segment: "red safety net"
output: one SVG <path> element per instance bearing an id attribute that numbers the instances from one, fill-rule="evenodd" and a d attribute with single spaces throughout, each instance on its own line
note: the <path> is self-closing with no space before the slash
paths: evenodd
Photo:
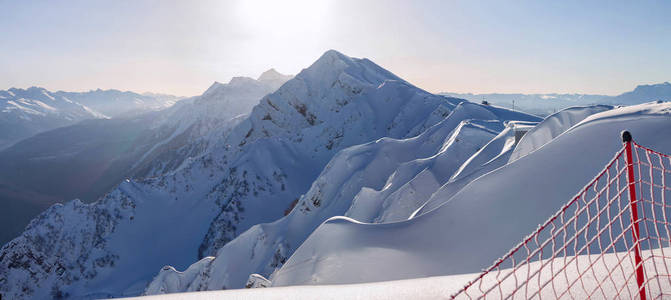
<path id="1" fill-rule="evenodd" d="M 623 147 L 599 174 L 574 197 L 535 231 L 458 292 L 450 297 L 460 299 L 583 299 L 590 298 L 653 299 L 671 297 L 671 157 L 632 142 L 624 142 Z"/>

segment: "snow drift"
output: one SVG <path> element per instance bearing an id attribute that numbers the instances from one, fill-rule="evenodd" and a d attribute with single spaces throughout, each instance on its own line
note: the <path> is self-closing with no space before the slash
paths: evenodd
<path id="1" fill-rule="evenodd" d="M 226 245 L 216 253 L 216 259 L 206 258 L 191 266 L 183 274 L 172 268 L 164 268 L 149 286 L 145 293 L 150 294 L 227 288 L 240 288 L 244 286 L 250 274 L 255 273 L 267 276 L 280 267 L 286 260 L 317 226 L 332 216 L 345 215 L 364 221 L 381 223 L 407 219 L 420 206 L 474 154 L 504 129 L 504 123 L 510 120 L 537 121 L 536 117 L 495 107 L 462 102 L 442 121 L 415 137 L 401 140 L 385 138 L 372 142 L 347 148 L 336 154 L 313 183 L 309 191 L 296 201 L 295 206 L 287 216 L 273 223 L 256 225 Z M 196 278 L 189 274 L 199 274 Z"/>
<path id="2" fill-rule="evenodd" d="M 538 150 L 474 180 L 441 206 L 407 221 L 385 224 L 364 224 L 347 217 L 335 217 L 319 226 L 284 265 L 270 278 L 275 286 L 366 282 L 474 272 L 487 266 L 519 241 L 524 236 L 553 213 L 595 175 L 621 146 L 619 132 L 624 129 L 631 131 L 637 142 L 665 152 L 671 152 L 671 133 L 668 129 L 671 125 L 671 103 L 651 103 L 607 111 L 590 116 Z"/>

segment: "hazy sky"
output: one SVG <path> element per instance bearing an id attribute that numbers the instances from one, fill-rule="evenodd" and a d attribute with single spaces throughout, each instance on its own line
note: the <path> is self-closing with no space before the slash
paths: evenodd
<path id="1" fill-rule="evenodd" d="M 283 73 L 294 74 L 308 66 L 326 50 L 335 49 L 349 56 L 368 58 L 418 86 L 430 91 L 475 92 L 567 92 L 617 94 L 631 89 L 638 84 L 671 81 L 671 1 L 388 1 L 304 0 L 282 1 L 22 1 L 0 0 L 0 88 L 40 86 L 53 90 L 86 90 L 95 88 L 161 92 L 183 95 L 199 95 L 214 81 L 226 82 L 233 76 L 256 76 L 272 67 Z"/>

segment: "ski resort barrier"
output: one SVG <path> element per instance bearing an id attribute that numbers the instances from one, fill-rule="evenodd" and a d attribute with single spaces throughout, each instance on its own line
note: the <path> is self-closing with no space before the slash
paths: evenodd
<path id="1" fill-rule="evenodd" d="M 671 157 L 633 142 L 630 132 L 624 131 L 622 135 L 624 145 L 600 173 L 574 197 L 535 231 L 450 298 L 457 299 L 583 299 L 589 298 L 608 299 L 657 299 L 671 297 L 671 188 Z"/>

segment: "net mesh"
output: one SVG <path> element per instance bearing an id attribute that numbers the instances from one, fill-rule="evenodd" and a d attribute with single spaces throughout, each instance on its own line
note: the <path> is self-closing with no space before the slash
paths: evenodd
<path id="1" fill-rule="evenodd" d="M 626 144 L 596 177 L 549 219 L 524 240 L 451 297 L 459 299 L 583 299 L 590 298 L 653 299 L 671 297 L 671 222 L 671 157 L 631 142 L 631 165 L 628 164 Z M 633 171 L 631 190 L 635 190 L 635 201 L 630 201 L 628 171 Z"/>

